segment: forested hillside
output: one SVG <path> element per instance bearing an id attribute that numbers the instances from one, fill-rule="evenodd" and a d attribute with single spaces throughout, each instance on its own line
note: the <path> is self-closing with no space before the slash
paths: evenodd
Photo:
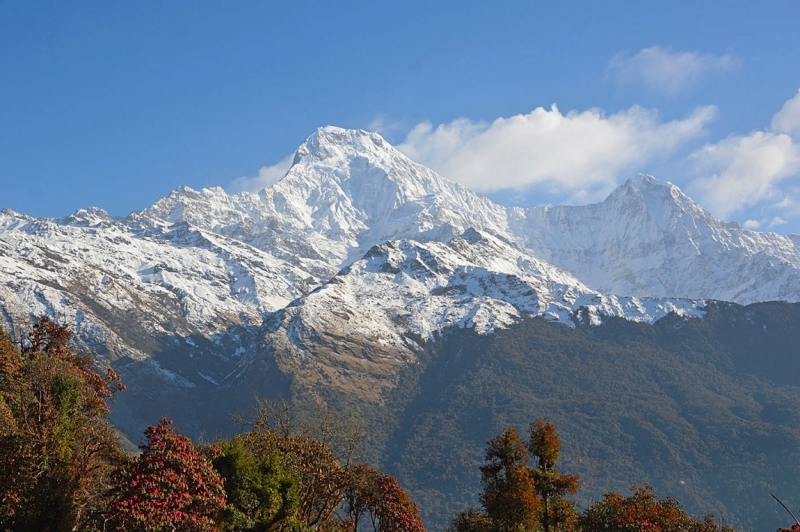
<path id="1" fill-rule="evenodd" d="M 625 491 L 632 483 L 650 482 L 659 494 L 679 498 L 693 515 L 711 513 L 744 530 L 773 530 L 786 521 L 785 511 L 769 496 L 772 492 L 796 507 L 800 500 L 800 389 L 796 380 L 800 372 L 800 305 L 769 303 L 746 306 L 712 303 L 703 320 L 671 316 L 648 326 L 614 318 L 599 326 L 571 328 L 536 318 L 482 337 L 469 330 L 453 329 L 426 345 L 425 366 L 409 369 L 395 396 L 396 427 L 385 436 L 384 464 L 411 491 L 429 525 L 439 522 L 468 503 L 477 504 L 478 468 L 485 442 L 508 424 L 524 428 L 533 417 L 545 417 L 557 425 L 563 437 L 563 468 L 579 475 L 585 485 L 578 498 L 583 504 L 599 499 L 605 490 Z"/>

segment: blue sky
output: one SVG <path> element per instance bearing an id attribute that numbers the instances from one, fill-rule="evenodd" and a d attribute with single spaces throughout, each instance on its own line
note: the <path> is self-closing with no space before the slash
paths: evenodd
<path id="1" fill-rule="evenodd" d="M 118 216 L 144 208 L 182 183 L 197 188 L 220 185 L 231 191 L 268 185 L 285 169 L 285 158 L 319 125 L 375 129 L 413 158 L 505 204 L 532 205 L 597 201 L 634 173 L 643 172 L 674 182 L 716 215 L 761 230 L 800 232 L 800 5 L 796 1 L 744 2 L 288 2 L 6 2 L 0 3 L 0 205 L 36 216 L 59 217 L 83 207 L 99 206 Z"/>

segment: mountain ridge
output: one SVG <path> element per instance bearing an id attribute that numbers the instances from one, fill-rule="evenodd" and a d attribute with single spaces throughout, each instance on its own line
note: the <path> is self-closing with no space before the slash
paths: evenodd
<path id="1" fill-rule="evenodd" d="M 627 181 L 600 204 L 522 209 L 500 206 L 408 159 L 376 133 L 325 126 L 317 130 L 300 146 L 285 177 L 268 189 L 231 195 L 218 187 L 197 191 L 182 185 L 146 209 L 119 219 L 96 207 L 59 219 L 36 219 L 4 209 L 0 214 L 0 317 L 10 331 L 22 331 L 33 316 L 48 313 L 74 326 L 77 341 L 96 354 L 100 365 L 126 364 L 130 372 L 141 371 L 178 387 L 231 386 L 256 368 L 277 365 L 281 372 L 352 388 L 347 379 L 360 379 L 378 402 L 403 364 L 414 363 L 417 343 L 448 327 L 475 327 L 484 334 L 536 314 L 574 327 L 581 319 L 596 324 L 612 316 L 652 322 L 672 312 L 700 317 L 707 300 L 720 299 L 744 303 L 772 299 L 800 301 L 800 255 L 790 237 L 749 231 L 715 219 L 673 185 L 641 174 Z M 346 341 L 352 345 L 347 357 L 338 357 L 335 350 Z M 383 353 L 381 361 L 370 360 L 370 352 Z"/>

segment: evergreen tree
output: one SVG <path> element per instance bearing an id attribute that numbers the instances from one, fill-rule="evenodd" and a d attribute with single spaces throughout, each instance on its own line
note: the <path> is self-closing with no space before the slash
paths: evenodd
<path id="1" fill-rule="evenodd" d="M 298 517 L 299 503 L 298 480 L 287 473 L 279 455 L 255 453 L 245 445 L 245 437 L 237 437 L 232 440 L 219 442 L 206 448 L 205 453 L 212 456 L 212 464 L 224 479 L 224 488 L 227 500 L 227 506 L 220 516 L 219 524 L 221 531 L 257 531 L 279 529 L 286 529 L 299 524 Z"/>

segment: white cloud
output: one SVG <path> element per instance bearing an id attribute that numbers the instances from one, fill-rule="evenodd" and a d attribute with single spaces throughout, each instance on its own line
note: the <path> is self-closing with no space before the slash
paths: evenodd
<path id="1" fill-rule="evenodd" d="M 373 131 L 379 133 L 385 137 L 401 132 L 404 128 L 402 122 L 398 121 L 390 121 L 383 115 L 378 115 L 368 124 L 367 129 L 369 131 Z"/>
<path id="2" fill-rule="evenodd" d="M 269 166 L 265 166 L 260 169 L 257 176 L 253 177 L 239 177 L 232 181 L 227 188 L 229 192 L 234 193 L 245 191 L 250 192 L 256 192 L 268 187 L 281 179 L 286 173 L 293 162 L 294 154 L 286 157 L 276 164 Z"/>
<path id="3" fill-rule="evenodd" d="M 787 179 L 800 172 L 800 145 L 787 133 L 800 132 L 800 94 L 785 103 L 771 121 L 772 130 L 756 131 L 746 135 L 733 135 L 717 143 L 707 145 L 691 155 L 695 163 L 695 173 L 700 176 L 689 183 L 687 190 L 716 216 L 726 218 L 735 212 L 768 201 L 773 201 L 771 207 L 776 208 L 787 214 L 795 215 L 797 210 L 784 185 Z M 780 225 L 781 218 L 777 217 L 770 222 L 770 226 Z"/>
<path id="4" fill-rule="evenodd" d="M 753 230 L 757 229 L 761 226 L 762 222 L 756 220 L 750 219 L 749 219 L 744 222 L 743 226 L 747 229 L 749 229 Z"/>
<path id="5" fill-rule="evenodd" d="M 773 131 L 796 135 L 800 134 L 800 90 L 792 99 L 788 100 L 778 112 L 774 116 L 771 122 L 771 127 Z"/>
<path id="6" fill-rule="evenodd" d="M 696 162 L 695 171 L 701 175 L 689 184 L 688 191 L 715 215 L 724 218 L 737 211 L 777 197 L 779 193 L 777 186 L 784 179 L 796 173 L 800 168 L 800 150 L 788 135 L 761 131 L 757 131 L 747 136 L 731 136 L 718 143 L 706 145 L 691 156 Z"/>
<path id="7" fill-rule="evenodd" d="M 786 217 L 792 218 L 800 215 L 800 201 L 794 198 L 800 197 L 800 190 L 795 186 L 784 187 L 787 189 L 780 200 L 770 206 L 771 207 L 777 209 Z"/>
<path id="8" fill-rule="evenodd" d="M 728 54 L 720 56 L 712 54 L 701 54 L 697 52 L 673 52 L 668 48 L 654 46 L 642 50 L 632 57 L 619 53 L 612 58 L 606 70 L 606 76 L 622 84 L 642 84 L 668 95 L 674 94 L 694 84 L 710 73 L 729 70 L 739 65 L 739 60 Z"/>
<path id="9" fill-rule="evenodd" d="M 776 216 L 771 220 L 769 225 L 771 228 L 776 226 L 788 224 L 788 221 L 787 221 L 782 218 L 778 216 Z"/>
<path id="10" fill-rule="evenodd" d="M 767 224 L 769 228 L 773 228 L 777 226 L 788 224 L 789 222 L 781 217 L 775 216 L 770 220 L 766 219 L 758 220 L 750 219 L 746 220 L 743 224 L 744 228 L 752 230 L 756 230 L 765 224 Z"/>
<path id="11" fill-rule="evenodd" d="M 434 169 L 441 169 L 447 166 L 451 161 L 464 146 L 487 129 L 488 125 L 484 122 L 473 122 L 465 118 L 458 118 L 452 122 L 435 127 L 428 121 L 418 124 L 408 134 L 404 142 L 396 147 L 401 151 L 414 160 Z"/>
<path id="12" fill-rule="evenodd" d="M 411 158 L 468 187 L 485 193 L 505 189 L 522 189 L 531 185 L 543 185 L 553 192 L 572 194 L 570 201 L 600 200 L 624 177 L 642 169 L 655 160 L 666 158 L 686 143 L 703 135 L 707 124 L 717 113 L 713 106 L 700 108 L 683 120 L 661 122 L 656 112 L 636 106 L 609 116 L 598 110 L 572 111 L 564 115 L 554 105 L 549 111 L 539 107 L 528 114 L 498 119 L 490 124 L 461 118 L 435 127 L 429 122 L 420 123 L 410 131 L 406 140 L 397 147 Z"/>

